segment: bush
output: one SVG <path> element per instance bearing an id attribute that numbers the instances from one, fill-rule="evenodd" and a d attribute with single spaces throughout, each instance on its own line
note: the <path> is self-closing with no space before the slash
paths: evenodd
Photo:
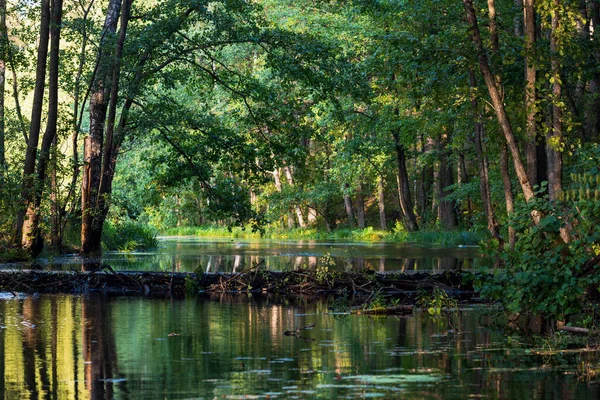
<path id="1" fill-rule="evenodd" d="M 529 204 L 521 204 L 510 222 L 517 232 L 517 239 L 514 251 L 507 249 L 490 254 L 503 262 L 506 268 L 493 271 L 493 275 L 483 274 L 475 285 L 483 297 L 499 301 L 507 312 L 542 316 L 554 320 L 562 320 L 569 316 L 589 310 L 591 306 L 590 295 L 597 295 L 597 288 L 600 278 L 595 272 L 595 267 L 591 268 L 589 261 L 594 258 L 600 235 L 594 224 L 600 221 L 600 202 L 583 197 L 575 200 L 550 202 L 547 196 L 541 196 Z M 571 238 L 570 243 L 564 243 L 560 236 L 560 229 L 569 227 Z M 535 209 L 543 214 L 538 225 L 532 223 L 531 214 Z"/>
<path id="2" fill-rule="evenodd" d="M 102 239 L 103 248 L 109 250 L 132 251 L 153 248 L 157 246 L 157 232 L 148 225 L 139 223 L 135 221 L 129 220 L 117 223 L 111 222 L 106 222 L 103 228 Z"/>

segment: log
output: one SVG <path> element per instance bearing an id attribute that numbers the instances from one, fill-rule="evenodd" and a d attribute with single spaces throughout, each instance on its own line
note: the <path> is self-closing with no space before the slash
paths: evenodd
<path id="1" fill-rule="evenodd" d="M 21 270 L 17 269 L 0 271 L 0 290 L 17 292 L 56 293 L 83 293 L 97 291 L 121 295 L 158 295 L 181 296 L 203 292 L 226 293 L 260 293 L 269 292 L 285 294 L 298 294 L 321 295 L 327 294 L 366 295 L 376 292 L 390 297 L 412 299 L 422 289 L 428 290 L 439 287 L 454 297 L 465 299 L 476 298 L 471 282 L 464 283 L 460 272 L 447 272 L 438 275 L 422 274 L 392 274 L 369 272 L 362 273 L 336 271 L 318 279 L 314 272 L 305 270 L 283 271 L 269 271 L 258 269 L 236 274 L 212 273 L 197 274 L 185 272 L 158 272 L 114 271 L 104 264 L 100 269 L 92 271 L 71 271 Z"/>

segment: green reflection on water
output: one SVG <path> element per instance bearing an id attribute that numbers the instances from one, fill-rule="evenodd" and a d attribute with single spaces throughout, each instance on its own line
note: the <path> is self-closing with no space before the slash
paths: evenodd
<path id="1" fill-rule="evenodd" d="M 252 266 L 263 260 L 262 266 L 268 270 L 313 269 L 318 265 L 320 258 L 327 254 L 334 260 L 338 268 L 361 270 L 367 268 L 377 271 L 426 271 L 438 273 L 450 269 L 468 269 L 489 264 L 489 260 L 481 258 L 477 247 L 448 248 L 380 243 L 301 241 L 263 240 L 256 239 L 248 240 L 187 237 L 161 238 L 159 247 L 155 250 L 141 253 L 111 253 L 106 255 L 104 261 L 118 270 L 154 270 L 191 272 L 195 271 L 210 272 L 236 272 Z"/>
<path id="2" fill-rule="evenodd" d="M 500 331 L 479 326 L 481 310 L 464 311 L 453 317 L 452 325 L 460 334 L 449 333 L 447 320 L 418 317 L 381 317 L 329 315 L 326 303 L 315 299 L 230 296 L 208 299 L 169 300 L 134 298 L 112 298 L 95 296 L 45 296 L 0 300 L 0 366 L 3 378 L 0 387 L 0 397 L 7 398 L 95 399 L 100 398 L 140 399 L 179 398 L 210 398 L 252 396 L 319 398 L 383 397 L 388 398 L 466 398 L 473 395 L 491 398 L 591 398 L 598 394 L 596 388 L 579 385 L 572 374 L 565 374 L 561 368 L 540 368 L 543 360 L 509 348 Z M 301 331 L 300 337 L 284 336 L 282 332 L 314 322 L 315 328 Z"/>

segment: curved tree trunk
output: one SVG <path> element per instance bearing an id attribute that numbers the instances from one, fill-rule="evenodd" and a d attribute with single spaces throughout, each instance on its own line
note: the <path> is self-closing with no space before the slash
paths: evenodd
<path id="1" fill-rule="evenodd" d="M 533 200 L 535 196 L 520 154 L 517 142 L 513 131 L 512 126 L 504 105 L 501 92 L 496 85 L 497 83 L 491 71 L 479 29 L 476 15 L 472 0 L 463 0 L 467 14 L 467 18 L 470 26 L 471 33 L 471 37 L 475 47 L 481 72 L 485 81 L 498 122 L 507 142 L 508 149 L 510 150 L 514 166 L 522 191 L 527 202 Z"/>
<path id="2" fill-rule="evenodd" d="M 410 192 L 410 186 L 406 166 L 406 162 L 404 148 L 400 142 L 398 131 L 393 131 L 392 135 L 394 139 L 395 149 L 397 160 L 397 172 L 399 199 L 402 214 L 403 222 L 405 229 L 410 232 L 418 231 L 418 226 L 414 212 Z"/>

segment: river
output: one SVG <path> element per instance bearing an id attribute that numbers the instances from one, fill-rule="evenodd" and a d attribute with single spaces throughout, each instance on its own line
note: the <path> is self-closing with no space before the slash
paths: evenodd
<path id="1" fill-rule="evenodd" d="M 0 293 L 0 397 L 7 399 L 189 399 L 238 398 L 354 398 L 463 399 L 468 398 L 525 399 L 599 398 L 600 389 L 579 380 L 574 366 L 580 362 L 575 355 L 542 355 L 527 338 L 505 328 L 492 309 L 481 306 L 466 307 L 438 319 L 419 312 L 407 317 L 354 316 L 341 312 L 340 301 L 332 298 L 282 297 L 271 295 L 201 295 L 183 299 L 128 297 L 110 297 L 100 293 L 76 295 L 31 295 L 20 293 Z M 237 254 L 216 251 L 223 243 L 169 239 L 156 252 L 138 256 L 154 262 L 164 256 L 171 261 L 181 260 L 181 270 L 195 269 L 206 262 L 198 253 L 200 249 L 211 249 L 212 256 L 226 258 Z M 365 267 L 370 259 L 378 260 L 388 250 L 364 245 L 332 243 L 305 249 L 308 257 L 337 256 L 337 251 L 353 251 L 341 255 L 342 259 L 359 258 L 364 250 Z M 114 253 L 106 256 L 115 267 L 120 262 L 133 268 L 141 268 L 139 260 L 126 262 L 127 255 Z M 422 257 L 419 265 L 435 265 L 443 251 L 437 248 L 429 259 Z M 248 246 L 248 257 L 267 257 L 264 248 Z M 297 335 L 287 336 L 283 332 L 306 326 Z M 277 251 L 283 257 L 299 257 L 283 252 L 280 245 Z M 393 256 L 391 249 L 389 259 L 404 259 L 404 254 Z"/>
<path id="2" fill-rule="evenodd" d="M 451 248 L 400 244 L 304 240 L 300 241 L 185 237 L 161 237 L 158 248 L 151 251 L 141 252 L 106 252 L 103 262 L 108 264 L 116 270 L 198 272 L 212 273 L 217 272 L 236 272 L 251 267 L 261 261 L 264 268 L 277 271 L 302 268 L 313 269 L 323 261 L 323 257 L 328 257 L 341 269 L 362 270 L 366 268 L 381 272 L 427 272 L 438 273 L 452 269 L 469 269 L 490 264 L 490 260 L 481 257 L 477 246 L 467 246 Z M 80 266 L 82 261 L 78 255 L 38 259 L 41 267 L 49 269 L 69 269 Z"/>

